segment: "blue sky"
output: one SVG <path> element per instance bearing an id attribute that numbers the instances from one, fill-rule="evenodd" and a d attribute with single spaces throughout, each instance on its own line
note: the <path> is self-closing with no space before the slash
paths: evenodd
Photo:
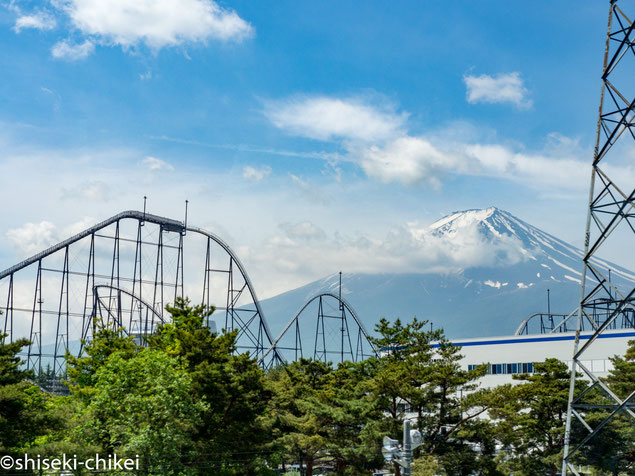
<path id="1" fill-rule="evenodd" d="M 371 242 L 395 252 L 389 241 L 399 232 L 430 223 L 455 210 L 496 206 L 580 247 L 582 242 L 599 92 L 608 2 L 518 2 L 484 1 L 427 2 L 243 1 L 214 3 L 209 0 L 138 1 L 131 10 L 124 0 L 58 0 L 50 2 L 3 1 L 0 11 L 0 151 L 0 197 L 4 203 L 0 225 L 0 269 L 78 228 L 126 209 L 140 208 L 147 194 L 151 213 L 174 217 L 182 216 L 184 199 L 190 199 L 192 223 L 217 231 L 239 252 L 256 282 L 269 282 L 259 294 L 266 296 L 337 271 L 380 271 L 369 265 L 364 243 Z M 388 270 L 397 272 L 408 257 L 406 252 Z M 625 177 L 635 176 L 631 165 L 622 165 Z"/>

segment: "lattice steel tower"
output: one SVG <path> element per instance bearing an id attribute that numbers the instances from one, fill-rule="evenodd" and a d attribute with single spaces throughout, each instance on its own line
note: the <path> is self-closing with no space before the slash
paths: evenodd
<path id="1" fill-rule="evenodd" d="M 621 250 L 623 254 L 631 253 L 635 228 L 633 177 L 630 173 L 617 173 L 616 170 L 628 170 L 633 161 L 635 106 L 635 47 L 634 23 L 621 8 L 626 1 L 611 0 L 602 78 L 602 85 L 596 141 L 593 158 L 585 243 L 581 296 L 571 375 L 568 406 L 564 439 L 563 476 L 569 472 L 578 475 L 572 460 L 584 448 L 593 443 L 592 439 L 616 418 L 623 418 L 631 425 L 635 424 L 634 403 L 635 388 L 629 390 L 630 394 L 618 396 L 594 373 L 594 369 L 585 358 L 585 354 L 603 333 L 615 327 L 616 321 L 625 310 L 633 309 L 635 289 L 620 289 L 610 279 L 610 271 L 604 262 L 598 258 L 601 252 L 610 248 Z M 594 332 L 589 336 L 580 336 L 583 323 L 589 323 Z M 589 381 L 583 382 L 576 372 Z"/>

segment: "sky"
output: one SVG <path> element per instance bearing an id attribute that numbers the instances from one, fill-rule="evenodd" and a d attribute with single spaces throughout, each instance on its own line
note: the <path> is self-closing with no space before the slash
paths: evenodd
<path id="1" fill-rule="evenodd" d="M 260 297 L 267 297 L 336 272 L 409 271 L 410 248 L 402 237 L 454 211 L 495 206 L 579 247 L 583 242 L 609 2 L 399 1 L 286 1 L 136 0 L 56 0 L 35 2 L 2 0 L 0 12 L 0 270 L 73 233 L 123 210 L 142 209 L 145 195 L 149 213 L 180 219 L 189 200 L 189 223 L 210 230 L 228 242 L 246 266 Z M 633 183 L 632 149 L 624 149 L 624 161 L 615 165 L 615 173 Z M 613 248 L 604 257 L 635 269 L 635 258 Z"/>

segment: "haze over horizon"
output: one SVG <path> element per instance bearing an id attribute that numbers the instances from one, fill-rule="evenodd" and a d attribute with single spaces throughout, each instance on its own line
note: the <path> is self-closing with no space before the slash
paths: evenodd
<path id="1" fill-rule="evenodd" d="M 575 246 L 582 248 L 608 5 L 542 1 L 523 4 L 457 2 L 450 7 L 409 1 L 397 5 L 277 2 L 269 4 L 238 1 L 218 3 L 208 0 L 144 2 L 133 12 L 117 1 L 105 10 L 99 0 L 62 2 L 13 1 L 0 7 L 1 68 L 5 72 L 0 92 L 0 198 L 3 204 L 0 225 L 0 269 L 4 269 L 81 229 L 126 209 L 142 209 L 145 195 L 150 213 L 182 220 L 185 200 L 190 200 L 188 223 L 211 230 L 229 243 L 244 263 L 262 299 L 340 271 L 355 272 L 380 268 L 407 273 L 413 233 L 454 211 L 496 206 Z M 626 147 L 614 173 L 635 182 L 634 150 Z M 634 270 L 635 259 L 616 248 L 603 257 Z M 374 250 L 385 250 L 384 261 L 372 262 Z"/>

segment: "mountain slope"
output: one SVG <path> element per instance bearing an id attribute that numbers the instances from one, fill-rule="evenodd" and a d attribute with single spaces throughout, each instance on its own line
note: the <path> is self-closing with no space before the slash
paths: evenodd
<path id="1" fill-rule="evenodd" d="M 414 316 L 431 321 L 435 327 L 443 327 L 449 337 L 455 338 L 512 334 L 522 319 L 533 313 L 547 311 L 547 289 L 551 290 L 551 312 L 568 313 L 576 307 L 580 296 L 581 263 L 582 251 L 496 207 L 482 210 L 468 210 L 451 214 L 427 227 L 410 230 L 414 240 L 421 244 L 421 252 L 433 255 L 438 264 L 418 273 L 396 274 L 377 274 L 345 273 L 342 278 L 342 295 L 354 308 L 368 329 L 372 330 L 381 317 L 410 319 Z M 266 300 L 261 303 L 272 331 L 276 335 L 307 300 L 316 294 L 327 291 L 337 292 L 340 277 L 336 274 Z M 635 282 L 635 274 L 611 263 L 596 260 L 598 266 L 611 269 L 612 282 L 619 288 L 631 288 Z"/>

